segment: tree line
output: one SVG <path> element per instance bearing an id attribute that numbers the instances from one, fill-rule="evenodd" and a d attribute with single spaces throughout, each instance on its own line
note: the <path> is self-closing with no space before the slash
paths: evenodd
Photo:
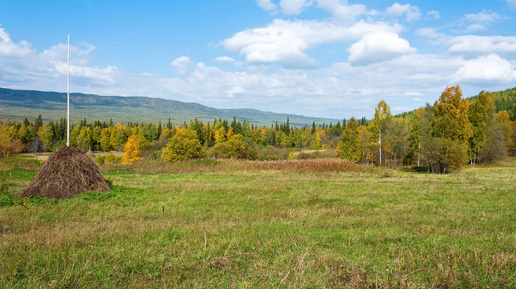
<path id="1" fill-rule="evenodd" d="M 445 89 L 433 106 L 428 105 L 402 117 L 393 117 L 388 104 L 381 100 L 376 108 L 374 117 L 368 126 L 359 125 L 353 118 L 349 120 L 343 132 L 341 141 L 337 147 L 336 152 L 339 157 L 346 160 L 368 164 L 385 165 L 414 165 L 426 167 L 429 172 L 444 173 L 460 168 L 465 163 L 477 164 L 485 164 L 495 162 L 506 158 L 508 154 L 516 155 L 515 147 L 516 121 L 511 121 L 508 113 L 504 110 L 495 113 L 495 100 L 491 93 L 483 91 L 470 103 L 468 99 L 463 99 L 461 87 L 457 85 Z"/>
<path id="2" fill-rule="evenodd" d="M 369 122 L 364 117 L 358 120 L 353 117 L 347 121 L 327 124 L 298 127 L 291 126 L 288 117 L 285 123 L 272 125 L 268 127 L 254 125 L 244 121 L 215 119 L 212 123 L 204 123 L 196 119 L 187 124 L 175 125 L 170 122 L 154 124 L 99 122 L 88 123 L 85 119 L 70 128 L 70 144 L 83 150 L 109 151 L 114 150 L 125 151 L 132 156 L 125 160 L 136 161 L 142 153 L 146 158 L 160 158 L 171 161 L 203 157 L 256 159 L 259 147 L 333 149 L 337 157 L 352 162 L 385 166 L 415 165 L 425 167 L 431 172 L 445 173 L 458 168 L 465 163 L 489 163 L 498 161 L 515 152 L 516 121 L 512 121 L 507 111 L 496 112 L 496 103 L 492 94 L 484 91 L 470 101 L 462 98 L 462 89 L 457 85 L 445 89 L 433 106 L 428 105 L 411 113 L 393 116 L 387 103 L 383 100 L 378 103 L 373 119 Z M 31 122 L 26 118 L 22 123 L 3 121 L 0 125 L 0 156 L 23 152 L 55 151 L 66 144 L 66 119 L 44 123 L 41 116 Z M 507 107 L 511 106 L 507 101 L 501 103 Z"/>

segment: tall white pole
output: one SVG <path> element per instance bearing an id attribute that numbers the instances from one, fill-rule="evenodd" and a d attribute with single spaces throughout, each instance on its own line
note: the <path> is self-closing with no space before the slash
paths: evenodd
<path id="1" fill-rule="evenodd" d="M 70 122 L 69 116 L 70 106 L 70 101 L 69 97 L 70 91 L 70 37 L 68 34 L 68 64 L 67 83 L 67 140 L 66 145 L 69 146 Z"/>

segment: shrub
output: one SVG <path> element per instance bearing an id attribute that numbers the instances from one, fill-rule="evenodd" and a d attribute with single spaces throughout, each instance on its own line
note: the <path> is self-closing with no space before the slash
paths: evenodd
<path id="1" fill-rule="evenodd" d="M 205 152 L 202 147 L 197 137 L 197 132 L 183 128 L 176 132 L 175 136 L 171 138 L 169 142 L 166 147 L 162 151 L 161 158 L 165 161 L 178 161 L 190 159 L 194 159 L 201 158 L 205 156 Z"/>
<path id="2" fill-rule="evenodd" d="M 250 146 L 246 144 L 244 138 L 241 134 L 237 134 L 230 137 L 229 141 L 217 143 L 211 150 L 209 154 L 211 157 L 228 159 L 226 158 L 247 159 L 256 159 L 257 155 L 256 151 Z"/>
<path id="3" fill-rule="evenodd" d="M 107 164 L 113 164 L 117 163 L 117 158 L 113 153 L 109 153 L 105 158 L 104 163 Z"/>
<path id="4" fill-rule="evenodd" d="M 104 155 L 100 155 L 100 154 L 96 156 L 96 162 L 99 164 L 104 164 L 105 162 L 106 156 Z"/>

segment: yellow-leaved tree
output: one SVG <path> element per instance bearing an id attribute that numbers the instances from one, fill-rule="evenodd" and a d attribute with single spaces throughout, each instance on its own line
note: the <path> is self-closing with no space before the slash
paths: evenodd
<path id="1" fill-rule="evenodd" d="M 196 131 L 191 130 L 184 128 L 182 128 L 176 132 L 175 136 L 170 139 L 166 147 L 163 148 L 161 158 L 165 161 L 180 161 L 190 159 L 195 159 L 204 157 L 205 153 L 197 137 Z"/>
<path id="2" fill-rule="evenodd" d="M 138 136 L 139 135 L 131 135 L 128 139 L 128 140 L 124 147 L 124 155 L 121 161 L 125 164 L 131 164 L 141 160 L 141 151 L 140 140 Z"/>

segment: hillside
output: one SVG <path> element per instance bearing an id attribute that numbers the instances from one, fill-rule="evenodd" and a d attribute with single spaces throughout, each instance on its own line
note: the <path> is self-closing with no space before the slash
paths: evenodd
<path id="1" fill-rule="evenodd" d="M 70 93 L 71 114 L 70 119 L 74 124 L 85 118 L 90 121 L 98 120 L 107 122 L 111 119 L 116 122 L 132 122 L 157 123 L 161 120 L 166 122 L 170 118 L 173 123 L 178 124 L 198 118 L 202 122 L 210 122 L 220 118 L 229 120 L 235 117 L 239 120 L 258 125 L 269 126 L 276 123 L 284 123 L 289 116 L 290 125 L 297 126 L 310 125 L 314 122 L 318 124 L 333 122 L 337 124 L 337 119 L 307 117 L 298 115 L 283 114 L 261 111 L 253 109 L 217 109 L 208 107 L 195 103 L 191 103 L 147 97 L 135 97 L 103 96 L 90 94 Z M 0 88 L 0 119 L 7 119 L 21 121 L 25 118 L 34 119 L 40 114 L 45 121 L 56 120 L 66 117 L 66 93 L 36 91 L 28 90 L 16 90 Z"/>
<path id="2" fill-rule="evenodd" d="M 494 108 L 495 112 L 506 111 L 514 122 L 516 119 L 516 87 L 500 91 L 490 92 L 494 98 L 495 102 Z M 413 115 L 416 110 L 406 112 L 396 115 L 402 117 L 409 117 Z M 475 95 L 468 98 L 471 104 L 472 103 L 476 102 L 478 98 L 478 95 Z"/>

